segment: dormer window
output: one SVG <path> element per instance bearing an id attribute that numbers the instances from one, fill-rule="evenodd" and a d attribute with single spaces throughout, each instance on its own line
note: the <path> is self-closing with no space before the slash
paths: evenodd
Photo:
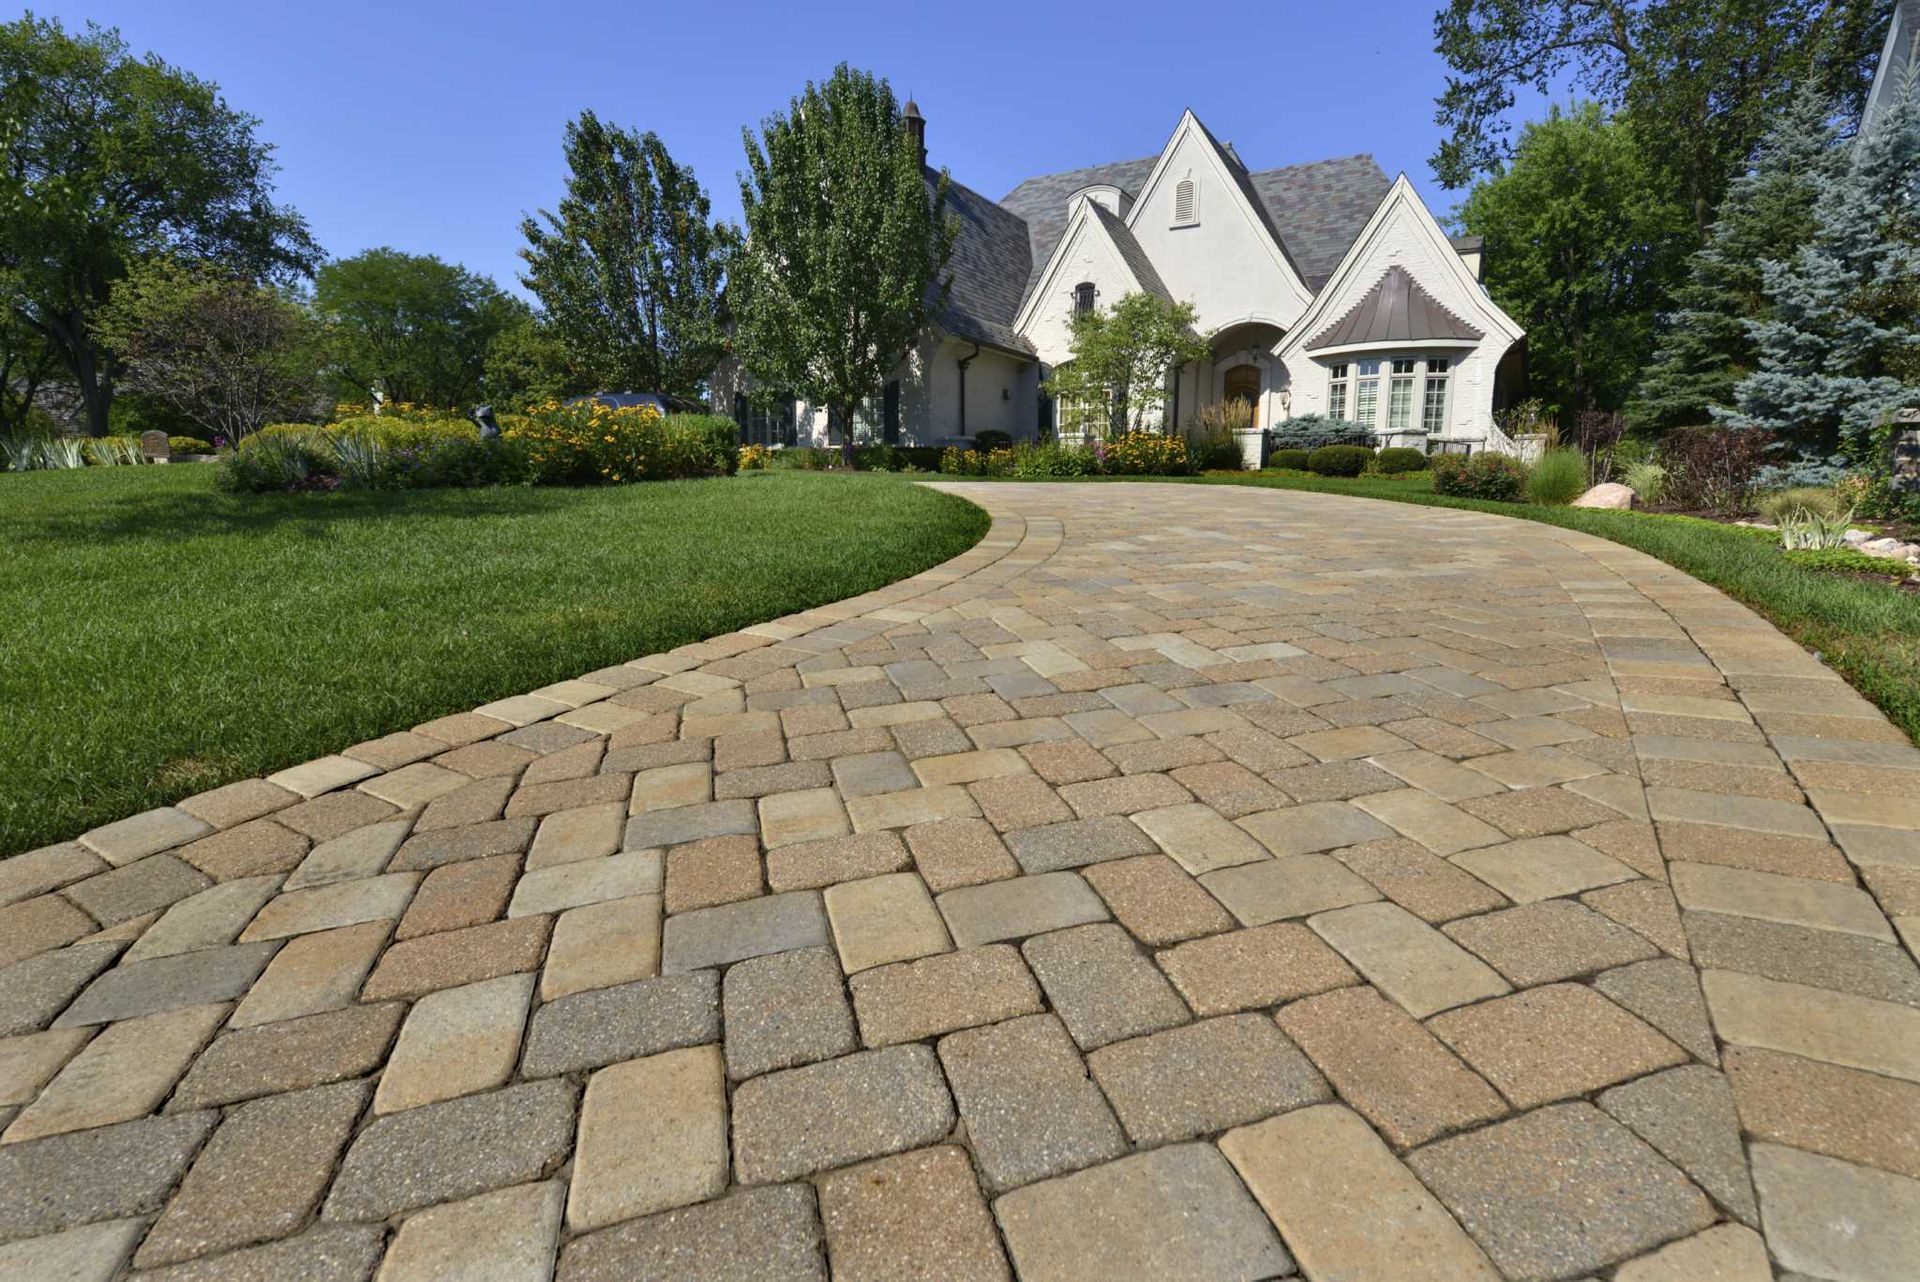
<path id="1" fill-rule="evenodd" d="M 1083 282 L 1075 286 L 1073 293 L 1073 310 L 1075 315 L 1093 312 L 1095 305 L 1096 288 L 1092 282 Z"/>
<path id="2" fill-rule="evenodd" d="M 1183 178 L 1176 184 L 1174 200 L 1174 227 L 1182 227 L 1197 225 L 1198 221 L 1196 186 L 1192 178 Z"/>

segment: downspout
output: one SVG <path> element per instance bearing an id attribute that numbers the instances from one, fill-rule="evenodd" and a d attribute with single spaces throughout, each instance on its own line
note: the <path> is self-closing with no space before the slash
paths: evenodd
<path id="1" fill-rule="evenodd" d="M 959 435 L 963 437 L 967 436 L 966 419 L 966 378 L 969 366 L 982 350 L 982 345 L 976 341 L 973 345 L 973 351 L 966 357 L 956 358 L 959 377 Z"/>

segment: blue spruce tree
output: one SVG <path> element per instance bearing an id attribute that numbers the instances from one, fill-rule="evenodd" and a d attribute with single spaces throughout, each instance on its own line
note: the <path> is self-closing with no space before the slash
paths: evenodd
<path id="1" fill-rule="evenodd" d="M 1884 431 L 1892 410 L 1920 394 L 1920 98 L 1910 80 L 1871 130 L 1849 146 L 1844 168 L 1815 182 L 1815 234 L 1795 257 L 1764 263 L 1763 276 L 1773 315 L 1747 323 L 1760 356 L 1758 369 L 1737 385 L 1737 412 L 1723 416 L 1736 425 L 1770 428 L 1801 447 L 1829 453 L 1838 448 L 1856 462 L 1883 468 Z"/>
<path id="2" fill-rule="evenodd" d="M 1815 190 L 1818 180 L 1832 176 L 1843 162 L 1828 98 L 1811 84 L 1801 90 L 1758 146 L 1748 169 L 1730 182 L 1706 243 L 1689 257 L 1687 279 L 1674 292 L 1675 309 L 1663 318 L 1665 332 L 1627 410 L 1635 426 L 1661 428 L 1706 423 L 1712 410 L 1732 407 L 1737 384 L 1759 366 L 1759 356 L 1746 322 L 1771 313 L 1761 264 L 1796 253 L 1811 237 L 1816 226 Z"/>

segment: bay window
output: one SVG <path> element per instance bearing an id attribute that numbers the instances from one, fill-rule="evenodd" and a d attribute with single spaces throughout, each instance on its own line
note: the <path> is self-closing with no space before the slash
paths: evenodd
<path id="1" fill-rule="evenodd" d="M 1349 384 L 1349 367 L 1345 362 L 1333 366 L 1330 371 L 1330 381 L 1327 418 L 1338 421 L 1345 420 L 1347 415 Z"/>
<path id="2" fill-rule="evenodd" d="M 1395 432 L 1403 432 L 1410 428 L 1416 365 L 1418 361 L 1411 359 L 1394 359 L 1391 363 L 1391 377 L 1389 387 L 1388 418 L 1388 430 Z"/>
<path id="3" fill-rule="evenodd" d="M 1355 408 L 1353 420 L 1356 424 L 1372 429 L 1377 424 L 1381 362 L 1376 359 L 1356 361 Z"/>
<path id="4" fill-rule="evenodd" d="M 1448 356 L 1387 356 L 1376 359 L 1357 359 L 1328 365 L 1327 418 L 1345 420 L 1384 435 L 1424 432 L 1431 437 L 1445 436 L 1449 428 L 1449 391 L 1453 361 Z"/>
<path id="5" fill-rule="evenodd" d="M 1447 424 L 1447 407 L 1450 361 L 1445 358 L 1429 358 L 1426 363 L 1422 425 L 1430 436 L 1444 435 Z"/>

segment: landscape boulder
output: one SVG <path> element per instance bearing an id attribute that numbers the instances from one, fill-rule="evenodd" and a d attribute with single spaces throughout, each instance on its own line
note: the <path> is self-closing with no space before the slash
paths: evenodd
<path id="1" fill-rule="evenodd" d="M 1573 507 L 1627 510 L 1632 508 L 1635 500 L 1635 493 L 1629 486 L 1618 483 L 1604 483 L 1591 488 L 1572 502 Z"/>

